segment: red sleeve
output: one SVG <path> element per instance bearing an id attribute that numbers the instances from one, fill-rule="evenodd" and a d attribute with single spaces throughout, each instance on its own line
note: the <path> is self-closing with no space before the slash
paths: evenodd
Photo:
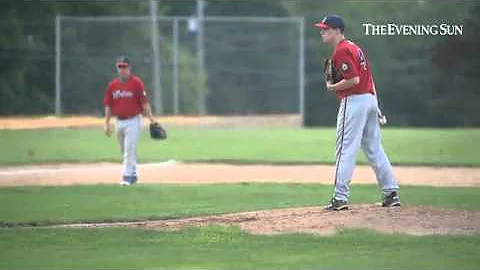
<path id="1" fill-rule="evenodd" d="M 359 72 L 357 63 L 358 61 L 351 52 L 350 50 L 346 49 L 338 52 L 338 53 L 334 59 L 334 65 L 337 70 L 343 74 L 343 78 L 346 79 L 350 79 L 357 76 L 360 76 L 360 72 Z"/>
<path id="2" fill-rule="evenodd" d="M 112 83 L 109 83 L 109 84 L 106 91 L 105 92 L 104 98 L 103 102 L 106 107 L 112 107 L 113 100 L 112 95 Z"/>
<path id="3" fill-rule="evenodd" d="M 139 77 L 138 82 L 138 96 L 137 96 L 141 104 L 146 104 L 144 103 L 148 102 L 147 95 L 144 87 L 144 83 Z"/>

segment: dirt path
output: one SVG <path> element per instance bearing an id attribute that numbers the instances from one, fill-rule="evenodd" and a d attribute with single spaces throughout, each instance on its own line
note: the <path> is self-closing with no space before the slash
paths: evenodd
<path id="1" fill-rule="evenodd" d="M 323 165 L 282 166 L 278 165 L 236 165 L 214 164 L 184 164 L 173 160 L 161 163 L 143 164 L 139 166 L 139 177 L 141 183 L 167 183 L 190 184 L 230 183 L 253 182 L 304 183 L 313 183 L 332 184 L 332 177 L 334 170 L 333 166 Z M 118 182 L 121 174 L 121 164 L 102 163 L 100 164 L 70 164 L 18 167 L 4 167 L 0 172 L 0 186 L 41 185 L 70 185 L 93 184 L 106 184 Z M 422 167 L 395 167 L 395 173 L 401 185 L 455 186 L 468 187 L 466 186 L 480 187 L 480 168 L 444 168 Z M 354 173 L 353 184 L 372 184 L 376 183 L 373 171 L 367 166 L 358 166 Z"/>
<path id="2" fill-rule="evenodd" d="M 54 226 L 57 227 L 88 228 L 109 227 L 137 227 L 162 230 L 177 230 L 187 227 L 198 227 L 212 225 L 236 225 L 248 232 L 256 234 L 306 233 L 325 235 L 332 235 L 342 229 L 371 229 L 385 233 L 402 233 L 414 235 L 449 234 L 480 234 L 480 211 L 445 210 L 426 207 L 385 208 L 371 205 L 353 205 L 352 210 L 337 212 L 327 212 L 319 207 L 280 209 L 240 213 L 172 220 L 113 223 L 77 224 Z"/>
<path id="3" fill-rule="evenodd" d="M 301 126 L 302 118 L 300 115 L 292 114 L 286 115 L 272 115 L 238 116 L 166 116 L 158 117 L 158 121 L 164 125 L 173 126 L 190 126 L 195 127 L 199 126 L 206 127 L 232 127 L 239 126 L 243 127 L 252 126 L 282 126 L 297 127 Z M 68 128 L 79 127 L 102 126 L 104 122 L 103 117 L 81 116 L 63 117 L 47 116 L 42 117 L 0 117 L 0 130 L 5 129 L 9 130 L 24 129 L 55 128 Z M 144 118 L 145 124 L 147 124 L 147 120 Z"/>

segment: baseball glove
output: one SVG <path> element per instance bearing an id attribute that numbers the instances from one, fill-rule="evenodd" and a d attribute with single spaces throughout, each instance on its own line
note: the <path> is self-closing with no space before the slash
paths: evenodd
<path id="1" fill-rule="evenodd" d="M 149 126 L 150 136 L 152 139 L 159 140 L 163 140 L 167 138 L 167 134 L 165 130 L 161 125 L 155 122 L 156 123 L 151 123 Z"/>
<path id="2" fill-rule="evenodd" d="M 325 81 L 332 83 L 336 83 L 340 81 L 341 81 L 342 77 L 336 69 L 333 64 L 333 60 L 331 59 L 325 59 L 324 62 L 324 70 L 323 70 L 325 77 Z"/>

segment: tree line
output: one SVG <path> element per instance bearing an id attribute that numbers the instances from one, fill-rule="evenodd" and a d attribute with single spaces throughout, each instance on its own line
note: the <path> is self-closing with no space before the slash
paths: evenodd
<path id="1" fill-rule="evenodd" d="M 381 105 L 393 126 L 480 126 L 477 102 L 477 90 L 480 60 L 476 52 L 479 45 L 480 3 L 475 1 L 402 1 L 389 3 L 381 1 L 347 1 L 343 2 L 310 0 L 294 1 L 285 0 L 269 1 L 223 1 L 209 0 L 205 11 L 207 16 L 305 16 L 306 43 L 306 90 L 305 103 L 306 113 L 304 121 L 307 126 L 334 125 L 336 108 L 338 104 L 333 95 L 326 93 L 322 73 L 322 59 L 330 56 L 331 49 L 322 43 L 317 29 L 312 24 L 331 12 L 343 16 L 347 24 L 346 35 L 365 49 L 372 67 Z M 117 15 L 148 15 L 148 1 L 22 1 L 9 0 L 0 2 L 1 23 L 0 28 L 0 115 L 47 114 L 53 112 L 54 82 L 54 18 L 57 13 L 74 16 Z M 394 35 L 390 36 L 366 35 L 363 28 L 364 23 L 381 24 L 395 23 L 415 25 L 448 24 L 463 25 L 463 35 L 451 36 L 430 35 L 418 36 Z M 206 89 L 213 92 L 229 89 L 228 100 L 238 100 L 248 95 L 258 103 L 275 94 L 283 96 L 289 93 L 248 92 L 235 82 L 235 78 L 226 77 L 221 85 L 209 85 L 213 80 L 215 64 L 230 59 L 210 59 L 206 58 Z M 189 16 L 195 13 L 195 1 L 162 1 L 160 3 L 160 14 L 170 16 Z M 225 96 L 213 94 L 207 99 L 209 111 L 218 114 L 226 113 Z M 278 104 L 265 104 L 272 110 L 266 112 L 275 112 L 275 106 L 289 109 L 279 98 Z M 272 78 L 255 78 L 259 85 L 272 83 Z M 185 53 L 183 57 L 193 60 L 194 54 Z M 278 66 L 292 64 L 279 62 Z M 254 56 L 247 61 L 256 61 Z M 241 28 L 237 31 L 249 31 Z"/>

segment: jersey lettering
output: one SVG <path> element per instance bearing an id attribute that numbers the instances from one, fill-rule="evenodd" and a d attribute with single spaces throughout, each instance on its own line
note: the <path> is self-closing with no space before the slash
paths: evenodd
<path id="1" fill-rule="evenodd" d="M 123 90 L 119 89 L 112 92 L 112 95 L 113 99 L 126 98 L 132 98 L 134 96 L 133 92 L 127 90 Z"/>
<path id="2" fill-rule="evenodd" d="M 104 102 L 105 106 L 109 106 L 112 111 L 112 115 L 119 116 L 124 118 L 134 116 L 141 113 L 143 110 L 143 104 L 148 102 L 144 87 L 143 81 L 138 77 L 132 74 L 127 81 L 122 81 L 118 78 L 116 78 L 110 82 L 105 93 L 104 98 Z"/>

